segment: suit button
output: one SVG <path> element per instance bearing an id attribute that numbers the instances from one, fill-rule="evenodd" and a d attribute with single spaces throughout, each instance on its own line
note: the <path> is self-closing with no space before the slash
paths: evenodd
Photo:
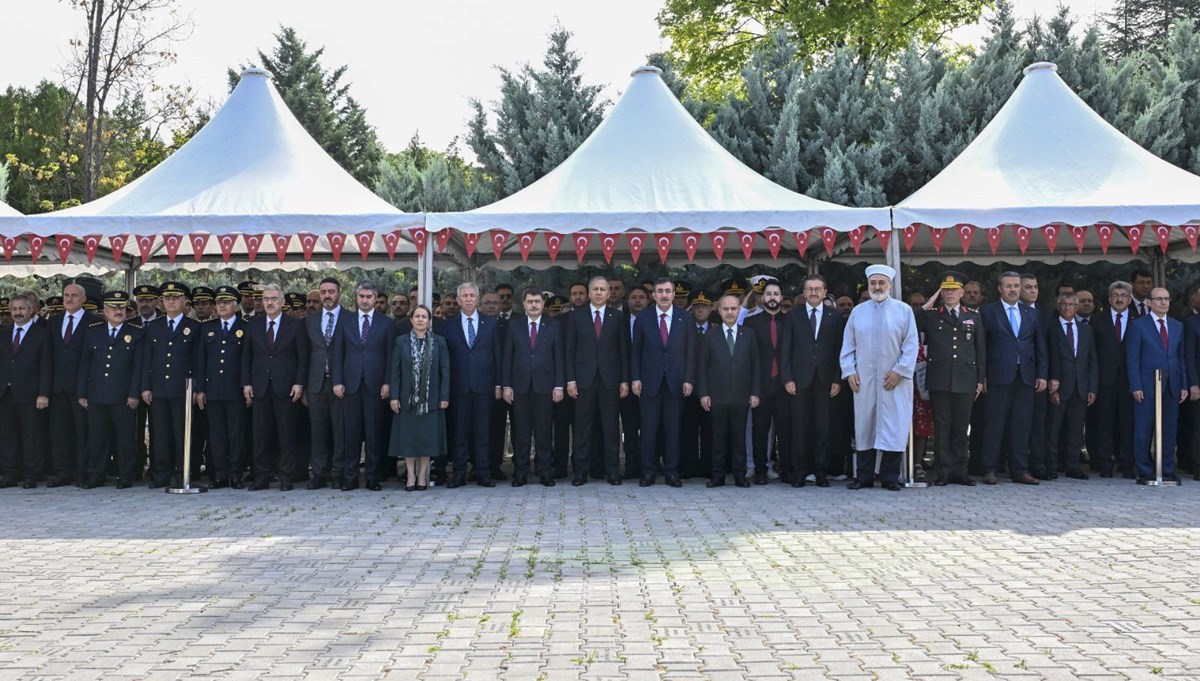
<path id="1" fill-rule="evenodd" d="M 108 377 L 109 375 L 108 373 L 104 373 L 104 377 Z"/>
<path id="2" fill-rule="evenodd" d="M 954 354 L 952 358 L 957 359 L 957 354 Z"/>
<path id="3" fill-rule="evenodd" d="M 174 345 L 173 344 L 173 341 L 169 341 L 168 344 L 170 346 Z"/>
<path id="4" fill-rule="evenodd" d="M 220 362 L 218 363 L 223 364 L 224 362 L 224 360 L 222 359 L 218 361 Z"/>
<path id="5" fill-rule="evenodd" d="M 105 367 L 106 368 L 110 368 L 110 364 L 106 364 Z"/>
<path id="6" fill-rule="evenodd" d="M 171 378 L 168 376 L 164 376 L 164 380 L 168 380 Z"/>
<path id="7" fill-rule="evenodd" d="M 219 374 L 223 374 L 223 370 L 219 370 L 218 374 L 219 372 Z"/>
<path id="8" fill-rule="evenodd" d="M 223 349 L 219 352 L 222 354 L 224 354 L 225 350 Z"/>

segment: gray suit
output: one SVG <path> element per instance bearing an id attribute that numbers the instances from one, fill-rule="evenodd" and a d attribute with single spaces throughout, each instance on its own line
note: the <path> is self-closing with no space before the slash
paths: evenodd
<path id="1" fill-rule="evenodd" d="M 311 315 L 304 320 L 310 353 L 306 382 L 312 441 L 312 457 L 311 461 L 313 476 L 323 481 L 335 480 L 341 482 L 345 458 L 344 417 L 344 402 L 333 396 L 331 374 L 332 342 L 348 319 L 353 320 L 354 312 L 340 307 L 328 342 L 324 333 L 328 324 L 327 311 L 322 308 L 319 314 Z"/>

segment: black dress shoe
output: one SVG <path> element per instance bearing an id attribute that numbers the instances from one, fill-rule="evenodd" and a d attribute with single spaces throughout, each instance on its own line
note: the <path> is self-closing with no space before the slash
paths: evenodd
<path id="1" fill-rule="evenodd" d="M 85 480 L 78 484 L 79 489 L 94 489 L 96 486 L 92 480 Z"/>
<path id="2" fill-rule="evenodd" d="M 830 487 L 827 477 L 822 475 L 816 477 L 816 486 L 822 488 L 826 488 Z"/>
<path id="3" fill-rule="evenodd" d="M 639 487 L 652 487 L 655 483 L 655 478 L 642 478 L 639 482 Z"/>
<path id="4" fill-rule="evenodd" d="M 755 485 L 768 485 L 768 479 L 767 475 L 764 471 L 763 473 L 755 473 L 753 480 Z"/>
<path id="5" fill-rule="evenodd" d="M 490 472 L 490 476 L 491 480 L 496 481 L 506 481 L 507 477 L 502 471 L 498 470 Z"/>
<path id="6" fill-rule="evenodd" d="M 132 485 L 131 481 L 127 480 L 118 480 L 116 484 L 116 489 L 129 489 Z"/>
<path id="7" fill-rule="evenodd" d="M 230 481 L 229 485 L 231 489 L 244 489 L 244 484 L 239 477 L 233 477 Z"/>
<path id="8" fill-rule="evenodd" d="M 228 486 L 228 482 L 224 480 L 216 480 L 211 483 L 209 487 L 214 490 L 226 488 Z"/>
<path id="9" fill-rule="evenodd" d="M 465 479 L 457 477 L 455 477 L 448 482 L 446 486 L 451 489 L 459 488 L 465 486 Z"/>
<path id="10" fill-rule="evenodd" d="M 370 491 L 381 491 L 383 486 L 377 481 L 367 481 L 365 488 Z"/>
<path id="11" fill-rule="evenodd" d="M 968 476 L 957 476 L 959 477 L 952 478 L 951 482 L 958 485 L 971 487 L 973 486 L 977 486 L 977 482 Z"/>
<path id="12" fill-rule="evenodd" d="M 1088 480 L 1090 475 L 1077 471 L 1073 471 L 1065 473 L 1065 477 L 1072 479 L 1083 480 Z"/>
<path id="13" fill-rule="evenodd" d="M 428 485 L 416 485 L 416 490 L 422 492 L 427 490 L 428 489 Z"/>
<path id="14" fill-rule="evenodd" d="M 406 492 L 412 492 L 417 490 L 417 486 L 415 485 L 408 485 L 404 488 Z"/>
<path id="15" fill-rule="evenodd" d="M 613 486 L 619 486 L 623 484 L 621 477 L 617 476 L 610 476 L 607 480 L 608 483 Z"/>
<path id="16" fill-rule="evenodd" d="M 802 477 L 798 477 L 790 483 L 793 488 L 803 488 L 806 484 L 806 480 Z M 828 482 L 826 482 L 826 486 L 828 486 Z"/>
<path id="17" fill-rule="evenodd" d="M 572 481 L 572 486 L 578 487 L 588 483 L 588 477 L 584 474 L 577 474 Z"/>
<path id="18" fill-rule="evenodd" d="M 889 491 L 898 491 L 901 489 L 901 485 L 896 482 L 884 482 L 880 484 L 882 488 Z"/>
<path id="19" fill-rule="evenodd" d="M 293 482 L 281 482 L 279 488 L 280 491 L 293 491 L 294 487 Z"/>
<path id="20" fill-rule="evenodd" d="M 525 486 L 527 484 L 527 480 L 526 476 L 514 475 L 511 484 L 512 488 L 517 488 Z"/>
<path id="21" fill-rule="evenodd" d="M 1174 481 L 1177 485 L 1181 485 L 1182 483 L 1181 477 L 1175 474 L 1164 476 L 1164 480 Z"/>
<path id="22" fill-rule="evenodd" d="M 325 488 L 327 485 L 326 481 L 321 477 L 315 476 L 306 484 L 306 489 L 311 490 L 315 490 Z"/>
<path id="23" fill-rule="evenodd" d="M 71 481 L 70 480 L 54 477 L 47 479 L 46 486 L 48 488 L 55 488 L 70 485 Z"/>
<path id="24" fill-rule="evenodd" d="M 852 490 L 857 490 L 865 488 L 871 488 L 874 486 L 874 482 L 864 482 L 857 479 L 853 479 L 847 486 L 847 489 Z"/>
<path id="25" fill-rule="evenodd" d="M 488 488 L 493 488 L 496 486 L 495 481 L 488 478 L 482 478 L 477 481 L 478 486 Z"/>
<path id="26" fill-rule="evenodd" d="M 736 477 L 735 475 L 734 485 L 740 488 L 747 488 L 751 487 L 750 481 L 743 477 Z"/>
<path id="27" fill-rule="evenodd" d="M 710 479 L 706 484 L 706 488 L 716 488 L 724 486 L 726 484 L 724 479 Z"/>
<path id="28" fill-rule="evenodd" d="M 152 480 L 148 485 L 148 489 L 158 489 L 163 488 L 167 486 L 167 482 L 159 480 Z"/>
<path id="29" fill-rule="evenodd" d="M 1136 484 L 1141 485 L 1147 485 L 1149 480 L 1150 479 L 1138 476 L 1136 479 Z"/>
<path id="30" fill-rule="evenodd" d="M 269 488 L 269 483 L 265 481 L 254 481 L 249 485 L 248 489 L 251 491 L 261 491 L 265 490 Z M 151 486 L 153 487 L 153 483 Z"/>
<path id="31" fill-rule="evenodd" d="M 665 480 L 665 484 L 673 488 L 681 488 L 682 484 L 681 480 L 677 477 L 672 477 Z"/>
<path id="32" fill-rule="evenodd" d="M 949 485 L 949 480 L 945 478 L 940 477 L 934 480 L 933 486 L 941 487 Z"/>
<path id="33" fill-rule="evenodd" d="M 556 484 L 554 478 L 551 476 L 541 476 L 540 482 L 543 486 L 548 487 L 554 487 Z"/>
<path id="34" fill-rule="evenodd" d="M 356 480 L 352 481 L 344 480 L 341 486 L 341 491 L 351 491 L 359 489 L 359 482 Z"/>

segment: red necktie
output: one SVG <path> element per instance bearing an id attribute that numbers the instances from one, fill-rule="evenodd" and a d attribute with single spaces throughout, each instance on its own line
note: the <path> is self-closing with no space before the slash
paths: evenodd
<path id="1" fill-rule="evenodd" d="M 1072 350 L 1073 357 L 1077 354 L 1075 348 L 1075 339 L 1073 329 L 1073 323 L 1068 321 L 1066 327 L 1066 331 L 1067 341 Z"/>
<path id="2" fill-rule="evenodd" d="M 535 350 L 537 345 L 537 322 L 530 322 L 530 334 L 529 338 L 530 346 L 531 350 Z"/>
<path id="3" fill-rule="evenodd" d="M 1167 330 L 1165 323 L 1165 320 L 1159 318 L 1158 322 L 1160 326 L 1160 337 L 1165 351 L 1169 351 L 1169 342 Z"/>
<path id="4" fill-rule="evenodd" d="M 63 337 L 64 345 L 69 344 L 73 333 L 73 315 L 67 315 L 68 323 L 65 331 Z"/>
<path id="5" fill-rule="evenodd" d="M 660 335 L 663 346 L 666 347 L 668 343 L 669 333 L 667 326 L 666 317 L 666 313 L 661 313 L 660 318 Z"/>
<path id="6" fill-rule="evenodd" d="M 274 346 L 275 337 L 275 333 L 274 329 L 275 321 L 272 320 L 268 322 L 267 339 L 268 350 L 273 350 Z"/>
<path id="7" fill-rule="evenodd" d="M 772 314 L 770 321 L 770 339 L 773 350 L 777 349 L 778 345 L 778 337 L 776 316 Z M 778 376 L 778 357 L 776 352 L 773 356 L 770 377 L 774 378 Z"/>
<path id="8" fill-rule="evenodd" d="M 600 340 L 602 329 L 602 322 L 601 317 L 599 311 L 595 311 L 594 326 L 595 335 L 597 340 Z"/>
<path id="9" fill-rule="evenodd" d="M 15 333 L 12 344 L 13 353 L 16 354 L 19 349 L 21 342 L 21 337 L 22 329 L 18 326 Z"/>
<path id="10" fill-rule="evenodd" d="M 1122 341 L 1122 322 L 1121 324 L 1122 313 L 1118 313 L 1116 319 L 1115 329 L 1118 342 Z"/>

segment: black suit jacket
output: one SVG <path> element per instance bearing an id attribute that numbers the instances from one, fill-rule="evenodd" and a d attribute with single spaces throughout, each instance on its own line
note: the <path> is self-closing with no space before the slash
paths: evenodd
<path id="1" fill-rule="evenodd" d="M 144 333 L 141 326 L 127 322 L 120 327 L 115 341 L 110 339 L 110 330 L 106 321 L 97 321 L 81 332 L 84 343 L 76 385 L 72 390 L 76 396 L 87 398 L 90 404 L 124 404 L 129 398 L 140 399 L 141 377 L 141 366 L 144 359 L 143 339 Z"/>
<path id="2" fill-rule="evenodd" d="M 786 336 L 790 333 L 788 321 L 785 314 L 781 313 L 775 314 L 777 331 L 777 343 L 774 348 L 771 343 L 770 330 L 771 314 L 763 312 L 744 319 L 743 326 L 753 331 L 757 345 L 760 373 L 760 384 L 765 391 L 771 384 L 771 376 L 772 360 L 776 359 L 778 372 L 776 379 L 776 384 L 782 382 L 783 351 L 789 345 Z"/>
<path id="3" fill-rule="evenodd" d="M 788 323 L 789 330 L 785 338 L 781 375 L 784 382 L 795 382 L 798 390 L 807 388 L 814 382 L 827 387 L 840 380 L 840 353 L 844 335 L 846 320 L 833 308 L 823 307 L 817 336 L 814 340 L 808 316 L 807 303 L 794 308 L 785 318 Z"/>
<path id="4" fill-rule="evenodd" d="M 1189 387 L 1200 385 L 1200 314 L 1191 314 L 1183 320 L 1185 337 L 1185 349 L 1186 369 Z"/>
<path id="5" fill-rule="evenodd" d="M 333 385 L 344 385 L 348 393 L 355 394 L 364 388 L 373 394 L 379 394 L 382 386 L 388 383 L 387 373 L 390 366 L 390 356 L 395 339 L 395 325 L 391 318 L 376 311 L 371 312 L 369 332 L 365 342 L 362 337 L 360 323 L 360 311 L 353 310 L 334 339 L 331 367 L 331 378 Z"/>
<path id="6" fill-rule="evenodd" d="M 248 323 L 249 343 L 243 348 L 242 363 L 242 385 L 252 387 L 256 399 L 269 397 L 266 386 L 271 385 L 274 397 L 282 398 L 289 396 L 292 386 L 303 385 L 307 367 L 308 346 L 301 320 L 281 314 L 278 320 L 275 340 L 272 347 L 268 348 L 267 337 L 268 315 L 255 315 Z"/>
<path id="7" fill-rule="evenodd" d="M 579 389 L 590 389 L 598 381 L 604 388 L 615 389 L 629 381 L 629 352 L 630 342 L 629 323 L 625 314 L 606 305 L 602 312 L 602 331 L 598 341 L 595 335 L 591 303 L 584 307 L 570 311 L 564 321 L 566 343 L 564 360 L 565 380 L 569 383 L 574 382 Z"/>
<path id="8" fill-rule="evenodd" d="M 76 396 L 77 385 L 86 332 L 92 324 L 102 321 L 97 315 L 81 309 L 77 314 L 77 322 L 73 328 L 70 343 L 65 343 L 63 339 L 63 324 L 66 316 L 65 312 L 54 315 L 47 321 L 47 327 L 51 334 L 53 373 L 53 392 Z"/>
<path id="9" fill-rule="evenodd" d="M 227 334 L 222 331 L 223 321 L 219 318 L 202 323 L 198 348 L 195 392 L 206 392 L 206 399 L 222 401 L 241 401 L 243 397 L 241 378 L 241 364 L 243 351 L 248 341 L 247 330 L 249 324 L 236 314 L 232 320 Z"/>
<path id="10" fill-rule="evenodd" d="M 501 385 L 505 388 L 511 388 L 517 393 L 533 392 L 547 395 L 557 388 L 566 388 L 564 359 L 565 341 L 559 321 L 543 315 L 539 320 L 537 346 L 531 349 L 529 323 L 526 317 L 515 317 L 508 325 L 501 368 Z"/>
<path id="11" fill-rule="evenodd" d="M 1107 389 L 1111 388 L 1119 392 L 1128 392 L 1128 376 L 1126 366 L 1126 353 L 1124 340 L 1118 340 L 1111 311 L 1107 310 L 1092 314 L 1087 325 L 1092 328 L 1099 368 L 1099 386 Z M 1129 323 L 1133 318 L 1130 310 L 1126 310 L 1122 318 L 1122 332 L 1127 334 Z"/>
<path id="12" fill-rule="evenodd" d="M 311 391 L 317 391 L 321 388 L 327 369 L 332 373 L 332 366 L 331 362 L 333 349 L 332 339 L 336 338 L 346 323 L 347 315 L 352 315 L 353 311 L 340 307 L 334 325 L 329 347 L 327 349 L 324 334 L 326 323 L 326 311 L 323 307 L 318 314 L 308 316 L 304 319 L 306 338 L 310 354 L 307 361 L 306 388 Z"/>
<path id="13" fill-rule="evenodd" d="M 1075 322 L 1073 328 L 1077 341 L 1077 350 L 1073 350 L 1068 344 L 1065 330 L 1056 316 L 1054 323 L 1046 327 L 1050 379 L 1059 381 L 1059 394 L 1064 399 L 1078 397 L 1086 400 L 1088 394 L 1096 394 L 1099 386 L 1099 364 L 1096 353 L 1093 330 L 1089 324 L 1081 325 Z"/>
<path id="14" fill-rule="evenodd" d="M 748 409 L 750 396 L 762 396 L 762 376 L 759 352 L 760 345 L 753 330 L 744 325 L 737 328 L 734 352 L 731 357 L 727 344 L 726 327 L 721 324 L 710 328 L 701 341 L 703 349 L 699 367 L 698 389 L 701 398 L 708 397 L 717 405 L 745 405 Z"/>
<path id="15" fill-rule="evenodd" d="M 196 365 L 196 354 L 201 323 L 182 315 L 173 332 L 168 331 L 166 315 L 155 319 L 144 328 L 145 334 L 143 350 L 145 354 L 142 365 L 142 390 L 152 392 L 155 397 L 170 398 L 181 398 L 186 396 L 187 379 L 194 377 Z"/>
<path id="16" fill-rule="evenodd" d="M 38 397 L 49 397 L 52 389 L 52 353 L 50 333 L 46 326 L 35 322 L 29 325 L 27 332 L 23 336 L 19 349 L 14 355 L 12 344 L 16 325 L 6 325 L 0 328 L 0 398 L 10 391 L 19 403 L 34 403 Z"/>

